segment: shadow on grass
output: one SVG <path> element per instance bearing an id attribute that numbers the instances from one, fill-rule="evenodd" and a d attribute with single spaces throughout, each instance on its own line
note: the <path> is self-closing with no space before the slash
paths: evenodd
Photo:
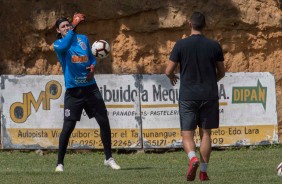
<path id="1" fill-rule="evenodd" d="M 152 167 L 129 167 L 125 168 L 120 169 L 122 170 L 145 170 L 152 169 Z"/>
<path id="2" fill-rule="evenodd" d="M 8 171 L 0 172 L 0 175 L 3 174 L 6 176 L 11 176 L 15 175 L 19 176 L 22 175 L 37 176 L 45 176 L 49 174 L 53 174 L 54 173 L 55 175 L 64 174 L 74 174 L 72 173 L 60 173 L 52 171 L 27 171 L 24 170 L 20 171 Z"/>

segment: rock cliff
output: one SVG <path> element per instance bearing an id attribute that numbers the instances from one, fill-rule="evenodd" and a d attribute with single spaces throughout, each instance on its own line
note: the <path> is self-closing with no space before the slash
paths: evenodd
<path id="1" fill-rule="evenodd" d="M 86 14 L 87 20 L 79 26 L 78 32 L 89 35 L 90 42 L 100 39 L 106 39 L 110 44 L 112 49 L 111 56 L 99 63 L 96 73 L 113 73 L 117 74 L 134 73 L 163 73 L 170 52 L 175 42 L 179 39 L 190 35 L 187 21 L 193 11 L 198 10 L 204 12 L 207 18 L 207 28 L 205 32 L 205 36 L 218 40 L 224 49 L 226 72 L 270 72 L 274 74 L 276 81 L 278 120 L 281 127 L 282 125 L 282 32 L 282 0 L 276 0 L 168 0 L 86 0 L 82 1 L 76 0 L 70 1 L 50 0 L 46 1 L 40 0 L 0 0 L 0 16 L 1 20 L 0 39 L 0 59 L 0 74 L 62 74 L 61 68 L 52 49 L 52 43 L 55 39 L 56 33 L 54 23 L 58 17 L 63 16 L 71 18 L 74 12 L 81 12 Z M 282 128 L 279 133 L 282 134 Z"/>

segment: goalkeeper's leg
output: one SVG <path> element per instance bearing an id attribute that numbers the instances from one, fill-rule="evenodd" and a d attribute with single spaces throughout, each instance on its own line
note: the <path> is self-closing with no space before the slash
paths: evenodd
<path id="1" fill-rule="evenodd" d="M 111 148 L 111 131 L 109 121 L 107 115 L 107 113 L 103 113 L 101 114 L 97 113 L 95 117 L 100 127 L 100 133 L 102 142 L 104 147 L 104 151 L 106 159 L 104 160 L 104 164 L 105 166 L 109 166 L 113 169 L 117 170 L 121 168 L 120 167 L 112 157 Z"/>
<path id="2" fill-rule="evenodd" d="M 106 112 L 104 113 L 103 114 L 98 112 L 99 113 L 96 113 L 95 117 L 100 127 L 100 136 L 104 147 L 104 151 L 106 160 L 107 160 L 112 157 L 111 146 L 111 131 L 108 117 Z"/>
<path id="3" fill-rule="evenodd" d="M 60 164 L 64 165 L 64 159 L 68 144 L 70 136 L 74 129 L 76 124 L 76 121 L 70 120 L 64 120 L 63 128 L 61 134 L 60 133 L 59 143 L 58 158 L 57 165 Z"/>

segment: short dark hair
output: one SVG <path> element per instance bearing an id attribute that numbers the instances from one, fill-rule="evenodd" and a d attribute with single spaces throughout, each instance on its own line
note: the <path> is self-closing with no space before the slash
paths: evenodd
<path id="1" fill-rule="evenodd" d="M 199 12 L 196 11 L 195 13 L 194 11 L 190 18 L 190 21 L 192 25 L 193 29 L 200 31 L 203 30 L 206 25 L 205 17 L 203 13 Z"/>

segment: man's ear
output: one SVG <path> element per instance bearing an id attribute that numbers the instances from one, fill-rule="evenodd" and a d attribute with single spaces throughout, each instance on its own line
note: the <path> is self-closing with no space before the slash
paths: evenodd
<path id="1" fill-rule="evenodd" d="M 188 24 L 191 29 L 192 27 L 192 25 L 190 20 L 188 20 Z"/>

